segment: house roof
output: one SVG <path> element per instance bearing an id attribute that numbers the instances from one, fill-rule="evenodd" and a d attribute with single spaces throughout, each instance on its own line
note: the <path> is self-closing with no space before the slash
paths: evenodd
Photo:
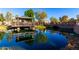
<path id="1" fill-rule="evenodd" d="M 21 17 L 17 17 L 15 18 L 24 19 L 33 19 L 33 17 L 27 17 L 23 16 Z"/>

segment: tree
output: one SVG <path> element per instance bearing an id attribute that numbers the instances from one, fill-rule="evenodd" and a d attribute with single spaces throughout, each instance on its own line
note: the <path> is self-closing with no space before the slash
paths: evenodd
<path id="1" fill-rule="evenodd" d="M 27 10 L 24 12 L 24 14 L 25 16 L 30 17 L 32 18 L 29 20 L 34 21 L 35 21 L 34 18 L 34 11 L 31 9 Z"/>
<path id="2" fill-rule="evenodd" d="M 35 12 L 35 18 L 38 20 L 40 20 L 39 13 L 40 15 L 40 11 L 36 11 L 38 12 Z"/>
<path id="3" fill-rule="evenodd" d="M 76 22 L 77 21 L 73 18 L 70 18 L 69 21 L 70 24 L 75 24 Z"/>
<path id="4" fill-rule="evenodd" d="M 64 22 L 68 22 L 69 20 L 68 19 L 68 15 L 67 17 L 66 15 L 62 17 L 60 21 L 63 23 Z"/>
<path id="5" fill-rule="evenodd" d="M 77 15 L 76 18 L 77 18 L 76 21 L 79 22 L 79 15 Z"/>
<path id="6" fill-rule="evenodd" d="M 2 13 L 0 15 L 0 21 L 4 21 L 4 17 Z"/>
<path id="7" fill-rule="evenodd" d="M 24 12 L 25 17 L 26 16 L 35 18 L 34 17 L 34 11 L 31 9 L 27 10 Z"/>
<path id="8" fill-rule="evenodd" d="M 45 19 L 47 16 L 46 12 L 41 12 L 39 15 L 40 19 Z"/>
<path id="9" fill-rule="evenodd" d="M 70 18 L 69 21 L 70 22 L 72 22 L 76 20 L 74 18 Z"/>
<path id="10" fill-rule="evenodd" d="M 8 21 L 12 21 L 13 16 L 11 12 L 7 12 L 6 17 L 7 22 Z"/>
<path id="11" fill-rule="evenodd" d="M 39 11 L 35 13 L 35 16 L 38 21 L 42 24 L 43 24 L 44 20 L 47 16 L 46 12 L 42 11 L 44 12 L 42 12 Z"/>
<path id="12" fill-rule="evenodd" d="M 79 15 L 76 15 L 76 18 L 79 19 Z"/>
<path id="13" fill-rule="evenodd" d="M 58 21 L 55 17 L 51 17 L 50 19 L 51 23 L 56 24 L 58 23 Z"/>
<path id="14" fill-rule="evenodd" d="M 15 17 L 18 17 L 20 15 L 16 14 Z"/>

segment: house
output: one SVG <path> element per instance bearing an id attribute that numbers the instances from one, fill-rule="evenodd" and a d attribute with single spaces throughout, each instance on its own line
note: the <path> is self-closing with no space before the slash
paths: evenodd
<path id="1" fill-rule="evenodd" d="M 33 21 L 34 19 L 31 17 L 15 17 L 15 22 L 13 22 L 11 27 L 15 28 L 19 27 L 22 28 L 26 28 L 33 29 L 33 28 L 35 25 Z"/>

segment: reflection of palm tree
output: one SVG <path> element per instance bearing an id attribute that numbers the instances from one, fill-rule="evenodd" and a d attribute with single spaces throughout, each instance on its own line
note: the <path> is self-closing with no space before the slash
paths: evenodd
<path id="1" fill-rule="evenodd" d="M 9 42 L 10 42 L 12 38 L 13 34 L 14 33 L 10 32 L 6 34 L 8 35 L 7 38 Z"/>
<path id="2" fill-rule="evenodd" d="M 46 43 L 47 41 L 47 36 L 45 35 L 40 31 L 40 32 L 36 34 L 36 39 L 37 43 Z"/>

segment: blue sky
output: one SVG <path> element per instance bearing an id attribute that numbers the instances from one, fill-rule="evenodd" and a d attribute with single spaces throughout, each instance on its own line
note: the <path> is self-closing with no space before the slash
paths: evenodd
<path id="1" fill-rule="evenodd" d="M 45 11 L 46 12 L 48 17 L 46 18 L 48 19 L 52 16 L 58 18 L 64 15 L 68 15 L 71 19 L 72 16 L 72 18 L 76 18 L 76 15 L 79 14 L 79 8 L 31 8 L 35 11 L 40 11 L 38 10 L 43 11 Z M 4 14 L 5 16 L 6 12 L 11 11 L 15 17 L 16 13 L 17 14 L 20 16 L 23 16 L 24 15 L 24 11 L 29 9 L 27 8 L 0 8 L 0 12 Z"/>

